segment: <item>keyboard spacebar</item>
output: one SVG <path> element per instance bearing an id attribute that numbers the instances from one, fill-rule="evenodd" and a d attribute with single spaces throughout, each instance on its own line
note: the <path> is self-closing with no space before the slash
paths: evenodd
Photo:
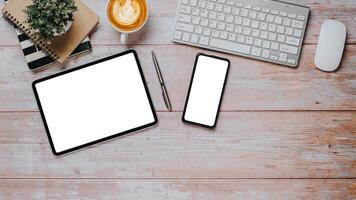
<path id="1" fill-rule="evenodd" d="M 224 40 L 217 39 L 213 38 L 211 38 L 209 47 L 210 46 L 217 48 L 229 50 L 235 52 L 237 52 L 245 54 L 250 54 L 251 47 L 249 46 L 237 43 Z"/>

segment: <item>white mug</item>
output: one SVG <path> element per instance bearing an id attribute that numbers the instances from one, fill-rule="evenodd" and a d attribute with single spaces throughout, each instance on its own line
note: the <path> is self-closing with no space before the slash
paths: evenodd
<path id="1" fill-rule="evenodd" d="M 146 0 L 143 0 L 144 4 L 145 2 L 146 10 L 147 10 L 144 22 L 139 26 L 133 30 L 127 31 L 123 30 L 118 27 L 111 21 L 109 17 L 108 16 L 108 20 L 112 27 L 116 30 L 121 33 L 120 40 L 121 44 L 126 44 L 128 40 L 128 35 L 131 33 L 137 32 L 138 31 L 145 25 L 148 20 L 148 14 L 149 12 L 147 2 Z M 120 1 L 118 0 L 109 0 L 107 6 L 107 16 L 109 15 L 108 11 L 109 7 L 109 4 L 113 1 Z"/>

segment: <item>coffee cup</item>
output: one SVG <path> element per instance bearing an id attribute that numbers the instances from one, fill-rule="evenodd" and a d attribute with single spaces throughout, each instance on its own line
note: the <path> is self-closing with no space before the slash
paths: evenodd
<path id="1" fill-rule="evenodd" d="M 122 44 L 126 44 L 128 39 L 128 35 L 135 32 L 139 30 L 144 26 L 148 19 L 148 8 L 146 0 L 109 0 L 107 6 L 107 17 L 110 23 L 113 28 L 121 33 L 120 40 Z"/>

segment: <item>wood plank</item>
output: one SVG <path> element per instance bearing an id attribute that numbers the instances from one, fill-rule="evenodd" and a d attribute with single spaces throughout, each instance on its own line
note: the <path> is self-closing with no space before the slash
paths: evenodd
<path id="1" fill-rule="evenodd" d="M 56 157 L 51 153 L 39 112 L 11 112 L 0 114 L 0 178 L 153 178 L 356 178 L 356 112 L 221 112 L 216 130 L 209 130 L 184 124 L 180 121 L 182 112 L 168 113 L 158 113 L 159 123 L 157 127 L 84 150 L 61 157 Z"/>
<path id="2" fill-rule="evenodd" d="M 325 73 L 315 69 L 313 62 L 315 49 L 314 45 L 305 46 L 299 67 L 294 69 L 235 56 L 208 51 L 181 45 L 168 46 L 164 45 L 133 45 L 129 47 L 137 50 L 156 110 L 166 110 L 161 94 L 160 88 L 150 53 L 150 49 L 154 49 L 158 57 L 171 99 L 175 111 L 182 111 L 190 79 L 195 57 L 198 52 L 203 52 L 229 58 L 232 64 L 228 77 L 227 86 L 221 110 L 356 110 L 355 96 L 356 92 L 356 45 L 350 45 L 346 47 L 344 59 L 339 71 L 335 73 Z M 0 47 L 0 53 L 4 58 L 0 64 L 0 111 L 38 111 L 31 88 L 31 84 L 33 80 L 61 71 L 61 67 L 55 67 L 39 73 L 30 73 L 24 61 L 21 50 L 16 47 Z M 120 46 L 104 47 L 95 47 L 93 52 L 71 61 L 67 64 L 67 69 L 120 52 L 127 48 Z"/>
<path id="3" fill-rule="evenodd" d="M 46 180 L 40 179 L 33 180 L 25 179 L 16 179 L 14 180 L 0 180 L 0 199 L 7 199 L 17 200 L 28 199 L 123 199 L 127 200 L 146 199 L 156 199 L 154 200 L 167 199 L 177 200 L 184 199 L 202 199 L 206 200 L 227 199 L 262 199 L 266 200 L 279 199 L 306 199 L 311 200 L 318 199 L 356 199 L 356 180 L 228 180 L 192 179 L 188 180 L 176 179 L 131 180 L 113 179 L 106 180 L 100 179 L 69 180 L 55 179 Z"/>
<path id="4" fill-rule="evenodd" d="M 316 3 L 312 0 L 293 0 L 292 2 L 311 7 L 311 16 L 309 20 L 307 35 L 304 42 L 308 44 L 316 44 L 322 22 L 328 19 L 336 19 L 346 24 L 348 31 L 347 44 L 356 43 L 356 25 L 354 21 L 356 17 L 356 4 L 354 0 L 331 1 L 327 0 L 323 0 Z M 149 1 L 150 16 L 149 21 L 142 31 L 132 35 L 129 39 L 129 43 L 134 44 L 172 44 L 170 37 L 170 33 L 174 20 L 176 9 L 176 0 L 151 0 Z M 96 11 L 96 12 L 101 18 L 101 22 L 96 31 L 91 38 L 94 45 L 106 45 L 119 44 L 119 33 L 112 29 L 106 18 L 106 1 L 88 0 L 84 0 L 89 7 Z M 9 45 L 18 45 L 18 41 L 14 33 L 13 29 L 5 20 L 1 19 L 0 22 L 0 46 Z"/>

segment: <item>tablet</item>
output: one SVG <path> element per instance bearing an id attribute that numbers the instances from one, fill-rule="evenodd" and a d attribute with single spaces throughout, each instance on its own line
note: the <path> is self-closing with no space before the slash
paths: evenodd
<path id="1" fill-rule="evenodd" d="M 55 155 L 60 155 L 73 151 L 129 133 L 155 125 L 158 122 L 150 96 L 136 52 L 133 49 L 125 52 L 115 55 L 72 69 L 34 81 L 32 85 L 52 150 Z"/>

